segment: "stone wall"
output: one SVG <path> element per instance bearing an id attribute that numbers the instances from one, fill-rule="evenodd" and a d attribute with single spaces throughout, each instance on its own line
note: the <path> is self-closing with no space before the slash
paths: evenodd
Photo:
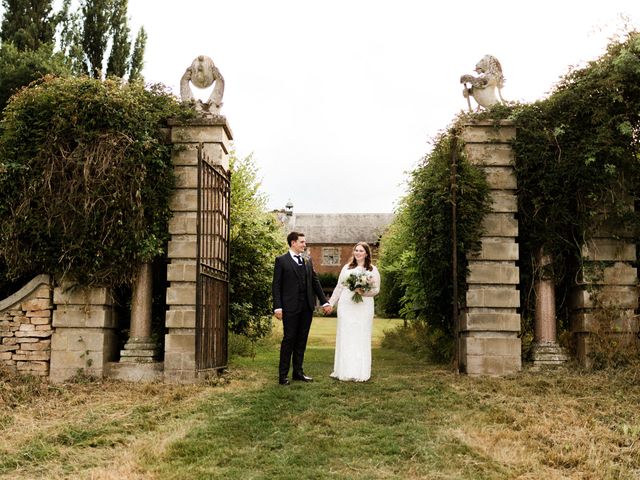
<path id="1" fill-rule="evenodd" d="M 504 375 L 516 373 L 521 369 L 520 315 L 518 310 L 520 303 L 518 258 L 519 260 L 518 235 L 516 181 L 513 153 L 509 142 L 515 135 L 515 128 L 510 122 L 502 121 L 498 125 L 488 121 L 465 125 L 462 135 L 468 160 L 484 170 L 491 190 L 492 203 L 491 212 L 485 217 L 481 251 L 469 259 L 468 290 L 466 294 L 466 307 L 461 316 L 460 327 L 459 358 L 461 370 L 471 375 Z"/>
<path id="2" fill-rule="evenodd" d="M 579 284 L 571 295 L 571 329 L 574 339 L 576 358 L 582 366 L 591 367 L 594 350 L 594 342 L 610 342 L 609 346 L 602 346 L 612 354 L 611 348 L 630 349 L 639 349 L 637 333 L 640 329 L 640 323 L 635 312 L 638 306 L 638 296 L 636 258 L 636 248 L 631 239 L 624 239 L 624 232 L 613 232 L 609 229 L 604 229 L 581 248 L 584 266 L 578 277 Z M 611 238 L 617 233 L 618 239 Z"/>
<path id="3" fill-rule="evenodd" d="M 49 375 L 49 362 L 51 353 L 52 317 L 52 292 L 49 275 L 39 275 L 14 294 L 0 302 L 0 364 L 21 373 L 45 376 Z"/>
<path id="4" fill-rule="evenodd" d="M 119 343 L 113 296 L 109 288 L 88 288 L 66 283 L 54 288 L 54 297 L 55 309 L 53 315 L 53 326 L 55 331 L 52 337 L 50 380 L 55 383 L 68 380 L 79 372 L 100 378 L 106 375 L 107 364 L 117 358 Z"/>

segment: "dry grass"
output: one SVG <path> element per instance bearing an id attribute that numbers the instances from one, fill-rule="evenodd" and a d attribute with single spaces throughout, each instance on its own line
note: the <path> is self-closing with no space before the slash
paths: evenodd
<path id="1" fill-rule="evenodd" d="M 270 471 L 278 472 L 284 455 L 272 445 L 293 438 L 307 461 L 314 460 L 314 472 L 300 478 L 560 479 L 640 479 L 640 367 L 589 373 L 574 369 L 551 372 L 524 372 L 512 378 L 474 378 L 456 375 L 442 368 L 426 365 L 404 354 L 379 348 L 374 350 L 374 379 L 365 385 L 344 385 L 321 378 L 308 388 L 296 384 L 286 391 L 273 384 L 278 345 L 260 348 L 255 359 L 236 359 L 224 385 L 193 385 L 133 384 L 109 381 L 71 383 L 57 387 L 32 378 L 22 378 L 0 371 L 0 478 L 23 479 L 43 478 L 106 479 L 200 478 L 189 476 L 194 463 L 172 461 L 174 454 L 201 459 L 200 471 L 207 471 L 217 460 L 215 438 L 238 466 L 230 478 L 246 478 L 265 466 L 254 458 L 269 462 Z M 317 376 L 331 367 L 332 351 L 328 346 L 331 323 L 319 324 L 318 338 L 309 349 L 309 366 Z M 295 406 L 296 416 L 283 420 L 274 409 L 283 404 Z M 248 443 L 243 432 L 264 430 L 259 443 Z M 336 444 L 348 446 L 344 456 L 335 456 Z M 214 451 L 201 450 L 205 441 L 211 441 Z M 368 446 L 381 453 L 372 455 Z M 211 432 L 225 432 L 223 438 Z"/>
<path id="2" fill-rule="evenodd" d="M 463 377 L 451 385 L 459 394 L 471 398 L 476 407 L 453 420 L 452 434 L 488 457 L 521 473 L 513 478 L 524 479 L 615 479 L 640 478 L 640 372 L 637 367 L 614 371 L 586 372 L 565 370 L 544 372 L 525 372 L 511 379 L 488 378 L 478 379 Z"/>
<path id="3" fill-rule="evenodd" d="M 0 478 L 33 478 L 52 479 L 67 478 L 108 479 L 139 479 L 152 477 L 138 468 L 141 457 L 147 455 L 158 456 L 169 445 L 183 436 L 199 421 L 196 411 L 203 401 L 222 392 L 234 392 L 250 386 L 254 388 L 262 382 L 249 372 L 226 375 L 224 385 L 192 385 L 136 384 L 114 381 L 88 381 L 53 386 L 38 378 L 18 376 L 3 370 L 0 375 Z"/>

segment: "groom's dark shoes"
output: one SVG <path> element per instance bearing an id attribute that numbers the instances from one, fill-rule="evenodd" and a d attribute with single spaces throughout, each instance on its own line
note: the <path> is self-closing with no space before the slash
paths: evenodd
<path id="1" fill-rule="evenodd" d="M 312 382 L 313 380 L 313 378 L 305 375 L 304 373 L 298 373 L 300 374 L 295 374 L 292 376 L 293 380 L 307 382 Z"/>
<path id="2" fill-rule="evenodd" d="M 279 384 L 282 385 L 289 385 L 290 383 L 287 377 L 279 377 Z"/>

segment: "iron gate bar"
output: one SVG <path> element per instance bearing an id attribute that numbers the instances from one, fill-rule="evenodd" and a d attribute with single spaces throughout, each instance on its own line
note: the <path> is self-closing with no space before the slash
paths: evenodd
<path id="1" fill-rule="evenodd" d="M 204 153 L 203 144 L 198 144 L 198 192 L 197 237 L 196 318 L 196 367 L 198 371 L 225 368 L 228 362 L 227 337 L 229 306 L 229 245 L 230 183 L 228 175 L 221 166 L 211 164 Z"/>

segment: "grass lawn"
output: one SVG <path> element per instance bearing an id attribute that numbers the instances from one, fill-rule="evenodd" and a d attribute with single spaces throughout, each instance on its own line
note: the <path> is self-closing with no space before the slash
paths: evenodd
<path id="1" fill-rule="evenodd" d="M 363 384 L 344 383 L 328 378 L 333 362 L 332 338 L 336 319 L 318 318 L 314 322 L 304 369 L 317 380 L 310 384 L 295 382 L 287 388 L 277 385 L 277 341 L 258 347 L 254 358 L 234 358 L 223 383 L 192 386 L 126 384 L 110 381 L 51 386 L 36 383 L 0 382 L 0 478 L 179 479 L 640 479 L 640 374 L 636 369 L 590 373 L 577 371 L 545 372 L 526 371 L 512 378 L 469 378 L 396 351 L 374 347 L 372 380 Z M 376 339 L 395 321 L 377 320 Z"/>

